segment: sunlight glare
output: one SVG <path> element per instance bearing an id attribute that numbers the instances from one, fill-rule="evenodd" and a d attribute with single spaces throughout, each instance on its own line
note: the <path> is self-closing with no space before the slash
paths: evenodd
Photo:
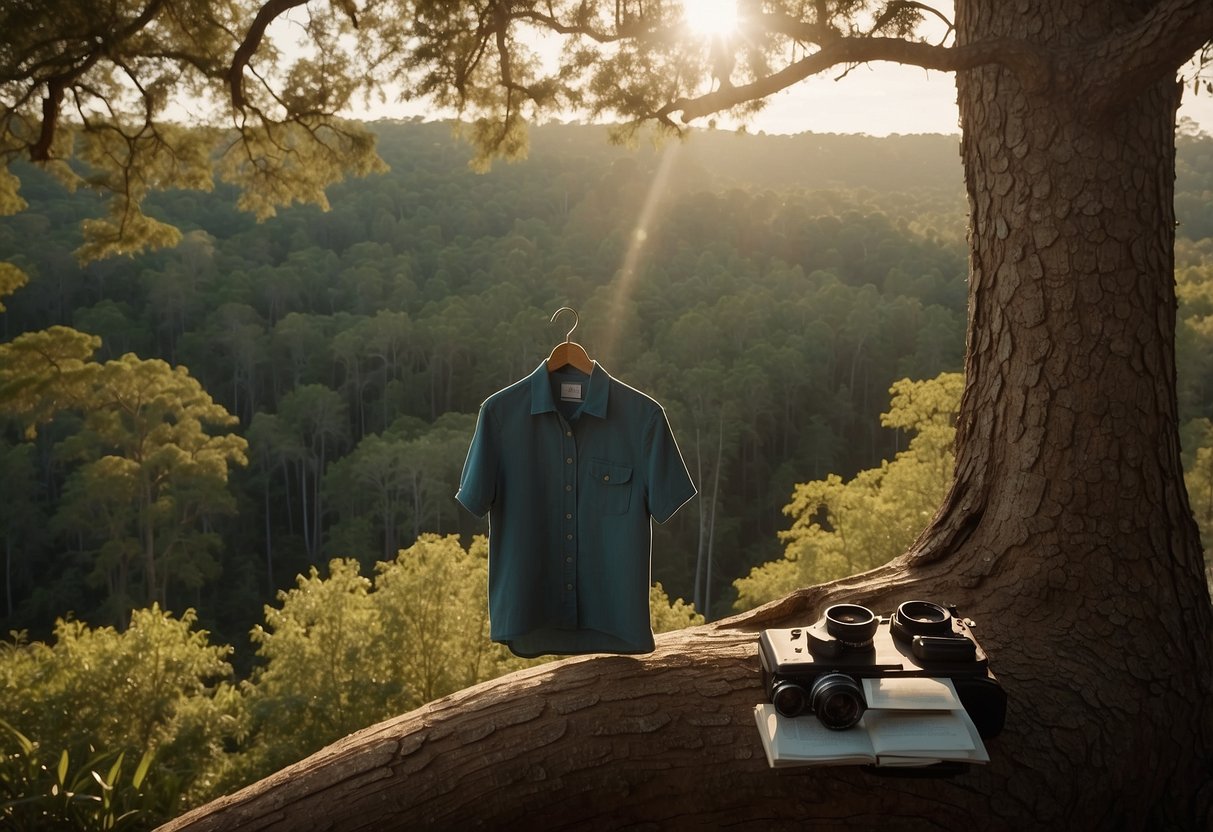
<path id="1" fill-rule="evenodd" d="M 684 0 L 684 16 L 691 29 L 698 35 L 710 37 L 723 37 L 734 33 L 738 25 L 738 15 L 737 0 Z"/>

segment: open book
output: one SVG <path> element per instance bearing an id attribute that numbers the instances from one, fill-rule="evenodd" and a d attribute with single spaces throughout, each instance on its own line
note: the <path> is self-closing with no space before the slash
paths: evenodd
<path id="1" fill-rule="evenodd" d="M 904 678 L 862 679 L 865 697 L 869 706 L 860 722 L 851 729 L 839 731 L 826 729 L 814 715 L 783 717 L 769 704 L 756 705 L 755 715 L 762 743 L 771 766 L 875 764 L 881 766 L 923 766 L 945 761 L 984 763 L 990 759 L 974 724 L 961 704 L 950 679 Z"/>

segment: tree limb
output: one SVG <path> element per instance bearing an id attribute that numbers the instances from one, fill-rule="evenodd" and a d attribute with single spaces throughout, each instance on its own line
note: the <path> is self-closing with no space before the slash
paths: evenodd
<path id="1" fill-rule="evenodd" d="M 1149 11 L 1134 24 L 1123 28 L 1074 58 L 1072 65 L 1083 68 L 1081 91 L 1076 98 L 1083 102 L 1087 111 L 1099 117 L 1130 101 L 1151 85 L 1165 78 L 1173 79 L 1180 67 L 1205 45 L 1213 41 L 1213 3 L 1208 0 L 1162 0 L 1151 7 Z"/>
<path id="2" fill-rule="evenodd" d="M 694 98 L 681 98 L 661 108 L 656 115 L 666 120 L 671 113 L 679 112 L 683 123 L 751 101 L 768 97 L 806 78 L 838 65 L 882 61 L 888 61 L 930 69 L 953 72 L 993 63 L 1001 64 L 1015 71 L 1025 86 L 1031 89 L 1045 89 L 1052 78 L 1051 61 L 1043 50 L 1022 40 L 1003 39 L 953 47 L 937 46 L 894 38 L 847 37 L 836 41 L 777 72 L 746 85 L 725 88 Z"/>
<path id="3" fill-rule="evenodd" d="M 232 104 L 238 110 L 243 109 L 246 103 L 243 88 L 243 71 L 259 47 L 270 24 L 277 18 L 292 8 L 306 4 L 307 0 L 269 0 L 259 10 L 242 41 L 233 56 L 232 62 L 225 75 L 229 86 Z"/>
<path id="4" fill-rule="evenodd" d="M 118 31 L 112 39 L 98 38 L 79 64 L 47 79 L 47 95 L 43 98 L 42 109 L 43 117 L 38 139 L 30 148 L 30 161 L 48 161 L 58 124 L 59 110 L 65 93 L 69 85 L 92 68 L 107 52 L 113 45 L 121 43 L 147 26 L 158 13 L 163 4 L 163 0 L 151 0 L 136 18 Z"/>

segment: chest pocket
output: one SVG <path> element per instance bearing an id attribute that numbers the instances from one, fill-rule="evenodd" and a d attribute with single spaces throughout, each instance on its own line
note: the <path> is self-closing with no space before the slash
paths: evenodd
<path id="1" fill-rule="evenodd" d="M 594 502 L 595 509 L 605 515 L 620 515 L 628 511 L 632 486 L 633 467 L 591 458 L 590 463 L 590 472 L 591 486 L 588 493 Z"/>

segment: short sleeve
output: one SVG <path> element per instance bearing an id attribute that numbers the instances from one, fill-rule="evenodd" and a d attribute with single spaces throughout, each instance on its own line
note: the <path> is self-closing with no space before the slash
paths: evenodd
<path id="1" fill-rule="evenodd" d="M 488 511 L 495 499 L 499 453 L 499 443 L 486 405 L 482 405 L 472 440 L 466 457 L 456 498 L 468 510 L 477 517 L 483 517 Z"/>
<path id="2" fill-rule="evenodd" d="M 659 523 L 664 523 L 697 493 L 688 473 L 686 467 L 663 410 L 659 409 L 650 421 L 646 434 L 647 505 L 650 515 Z"/>

